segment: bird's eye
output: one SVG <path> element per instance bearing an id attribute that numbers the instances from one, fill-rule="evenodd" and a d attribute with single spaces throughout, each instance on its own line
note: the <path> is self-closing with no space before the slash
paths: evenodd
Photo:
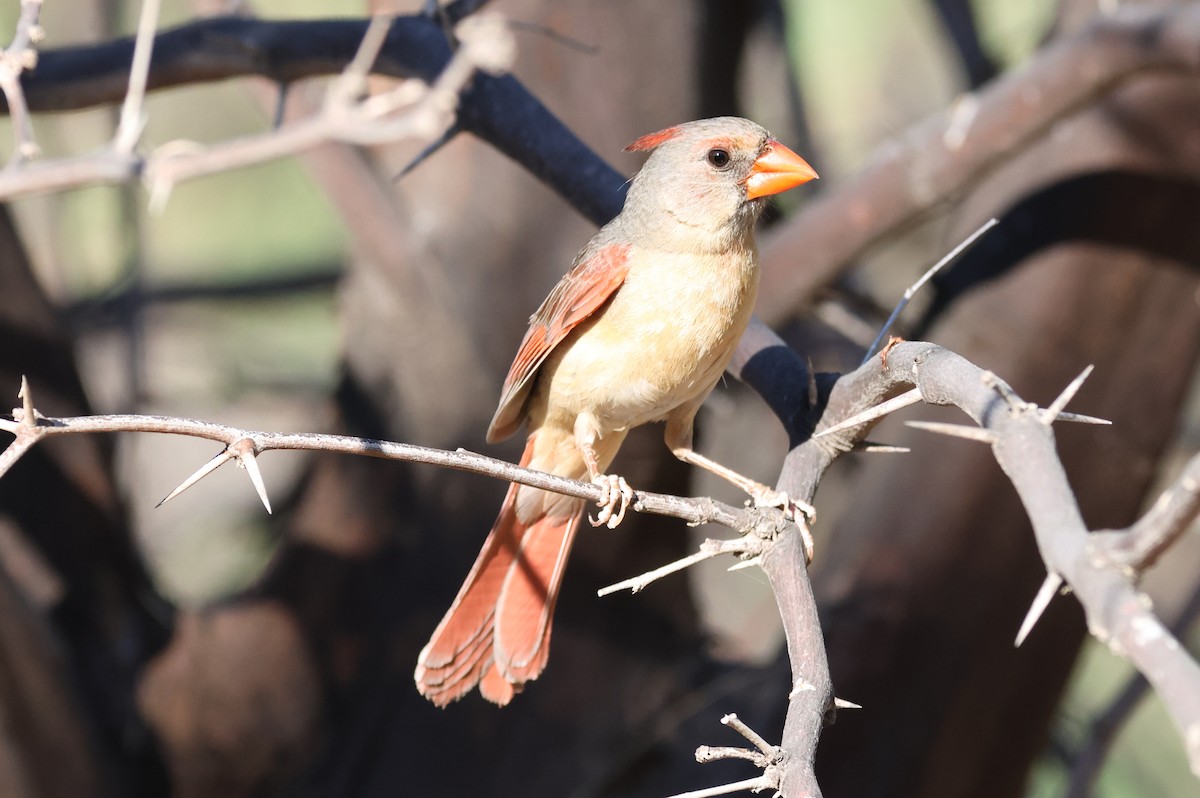
<path id="1" fill-rule="evenodd" d="M 720 148 L 709 149 L 706 157 L 709 164 L 715 168 L 720 169 L 726 168 L 730 163 L 731 159 L 727 150 Z"/>

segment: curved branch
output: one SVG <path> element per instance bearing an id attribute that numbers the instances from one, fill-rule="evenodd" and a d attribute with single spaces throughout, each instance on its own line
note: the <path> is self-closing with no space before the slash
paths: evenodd
<path id="1" fill-rule="evenodd" d="M 1084 607 L 1091 633 L 1130 662 L 1149 680 L 1178 728 L 1194 773 L 1200 774 L 1200 667 L 1154 614 L 1134 583 L 1135 576 L 1121 563 L 1094 556 L 1093 538 L 1085 525 L 1055 447 L 1051 414 L 1021 399 L 1005 383 L 955 353 L 927 343 L 902 343 L 890 350 L 886 364 L 878 357 L 834 383 L 824 406 L 811 411 L 800 421 L 810 429 L 831 428 L 905 389 L 916 388 L 926 403 L 957 406 L 988 432 L 994 456 L 1015 487 L 1033 525 L 1038 546 L 1049 572 L 1061 576 Z M 837 456 L 861 441 L 875 420 L 835 434 L 809 440 L 790 451 L 778 487 L 799 498 L 810 498 L 823 473 Z M 792 749 L 785 729 L 784 748 Z M 1199 508 L 1189 505 L 1193 516 Z M 794 722 L 789 710 L 788 725 Z"/>

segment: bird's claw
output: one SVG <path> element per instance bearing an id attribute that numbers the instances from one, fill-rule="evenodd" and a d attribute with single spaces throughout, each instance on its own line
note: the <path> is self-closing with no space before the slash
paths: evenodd
<path id="1" fill-rule="evenodd" d="M 764 485 L 750 492 L 751 498 L 755 507 L 760 508 L 768 507 L 781 509 L 787 519 L 795 522 L 800 532 L 807 563 L 812 563 L 815 552 L 815 545 L 810 526 L 815 523 L 816 511 L 814 506 L 806 502 L 791 499 L 786 492 L 775 490 Z"/>
<path id="2" fill-rule="evenodd" d="M 601 499 L 596 503 L 601 512 L 595 517 L 589 516 L 589 522 L 595 527 L 604 525 L 613 530 L 623 521 L 627 509 L 633 498 L 633 491 L 624 478 L 617 475 L 598 475 L 591 481 L 602 488 Z"/>

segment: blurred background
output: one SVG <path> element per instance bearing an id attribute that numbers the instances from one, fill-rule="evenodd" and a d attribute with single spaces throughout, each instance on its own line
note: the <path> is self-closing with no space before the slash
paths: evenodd
<path id="1" fill-rule="evenodd" d="M 548 674 L 503 712 L 472 698 L 441 713 L 426 707 L 410 684 L 415 655 L 459 585 L 498 506 L 504 485 L 422 466 L 278 452 L 260 459 L 278 513 L 267 517 L 244 474 L 229 466 L 160 509 L 154 505 L 217 449 L 209 442 L 165 436 L 129 435 L 48 449 L 46 468 L 23 462 L 10 476 L 0 512 L 0 556 L 19 599 L 58 639 L 48 655 L 63 673 L 62 717 L 84 730 L 77 738 L 53 728 L 7 745 L 22 795 L 397 795 L 662 795 L 721 782 L 723 769 L 690 763 L 695 745 L 722 743 L 719 715 L 735 710 L 770 740 L 778 735 L 788 680 L 776 610 L 763 576 L 718 562 L 633 597 L 594 600 L 595 589 L 679 556 L 712 531 L 651 519 L 583 536 L 568 575 Z M 12 201 L 6 271 L 31 269 L 63 349 L 55 374 L 78 370 L 78 387 L 31 382 L 43 412 L 156 413 L 280 431 L 341 431 L 516 459 L 518 443 L 486 448 L 482 437 L 526 320 L 595 227 L 517 164 L 464 133 L 398 181 L 421 142 L 366 149 L 336 147 L 178 185 L 161 213 L 150 213 L 143 186 L 92 187 Z M 1098 373 L 1071 409 L 1115 419 L 1119 431 L 1065 430 L 1059 440 L 1090 525 L 1126 526 L 1197 447 L 1194 380 L 1199 248 L 1187 222 L 1157 229 L 1200 208 L 1200 98 L 1192 75 L 1153 75 L 1097 97 L 916 223 L 891 231 L 776 327 L 822 371 L 850 370 L 907 284 L 991 214 L 1003 219 L 998 233 L 906 314 L 902 334 L 941 342 L 1006 378 L 1027 399 L 1045 404 L 1090 361 Z M 1009 644 L 1043 574 L 1016 498 L 986 453 L 914 436 L 889 422 L 872 437 L 913 447 L 902 465 L 846 457 L 822 485 L 815 574 L 838 692 L 866 709 L 841 715 L 821 747 L 828 795 L 1196 795 L 1178 735 L 1152 692 L 1121 723 L 1091 792 L 1069 793 L 1073 768 L 1133 671 L 1086 635 L 1073 598 L 1059 599 L 1023 650 Z M 762 122 L 821 172 L 814 189 L 789 193 L 769 219 L 764 241 L 911 136 L 911 128 L 1121 6 L 1192 6 L 1074 0 L 752 0 L 494 1 L 514 25 L 520 54 L 513 74 L 595 152 L 631 176 L 640 159 L 620 151 L 634 137 L 685 119 L 736 112 Z M 281 87 L 253 78 L 152 92 L 143 148 L 179 141 L 210 143 L 269 129 L 276 114 L 299 119 L 320 106 L 322 80 Z M 701 448 L 736 469 L 773 483 L 789 442 L 767 408 L 743 386 L 716 391 L 700 420 Z M 165 1 L 160 28 L 223 12 L 275 20 L 420 13 L 422 2 Z M 42 50 L 102 42 L 134 31 L 140 3 L 115 0 L 46 1 Z M 673 462 L 654 428 L 632 439 L 618 462 L 634 487 L 741 500 Z M 45 159 L 91 151 L 112 138 L 116 108 L 35 115 L 35 134 Z M 1146 581 L 1164 621 L 1195 610 L 1197 537 L 1194 533 Z M 103 520 L 47 543 L 82 516 L 62 492 L 74 490 Z M 16 357 L 0 371 L 13 393 L 31 366 Z M 61 505 L 44 530 L 30 520 L 48 504 Z M 18 7 L 0 8 L 0 31 L 12 31 Z M 58 771 L 46 763 L 71 751 L 80 764 Z M 90 456 L 105 479 L 77 472 Z"/>

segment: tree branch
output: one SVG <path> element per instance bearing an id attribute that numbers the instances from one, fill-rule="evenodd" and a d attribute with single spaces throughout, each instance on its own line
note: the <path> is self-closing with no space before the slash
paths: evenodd
<path id="1" fill-rule="evenodd" d="M 373 439 L 315 433 L 283 433 L 251 430 L 185 418 L 131 414 L 49 418 L 15 407 L 12 420 L 0 418 L 0 427 L 16 437 L 0 455 L 0 479 L 30 447 L 44 438 L 70 434 L 136 432 L 173 434 L 222 442 L 226 447 L 197 472 L 198 477 L 185 482 L 186 489 L 227 460 L 240 460 L 274 450 L 323 451 L 429 464 L 520 483 L 593 502 L 601 500 L 602 490 L 596 485 L 526 468 L 461 449 L 453 452 L 414 445 Z M 743 534 L 769 536 L 769 529 L 792 524 L 775 508 L 736 508 L 709 498 L 687 498 L 636 490 L 632 507 L 637 511 L 680 518 L 691 525 L 719 523 Z"/>

